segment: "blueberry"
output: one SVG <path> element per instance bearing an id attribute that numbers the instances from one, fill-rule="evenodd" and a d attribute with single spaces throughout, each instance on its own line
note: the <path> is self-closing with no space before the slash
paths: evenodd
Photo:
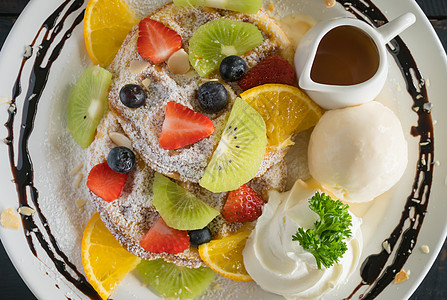
<path id="1" fill-rule="evenodd" d="M 124 86 L 121 89 L 119 94 L 121 102 L 126 106 L 130 108 L 138 108 L 145 104 L 146 100 L 146 95 L 142 87 L 136 84 L 128 84 Z"/>
<path id="2" fill-rule="evenodd" d="M 134 153 L 129 149 L 125 147 L 119 146 L 121 147 L 116 147 L 112 149 L 109 153 L 107 157 L 107 162 L 110 168 L 116 172 L 121 173 L 127 173 L 131 171 L 134 167 L 136 162 L 136 158 Z"/>
<path id="3" fill-rule="evenodd" d="M 224 86 L 220 83 L 216 81 L 209 81 L 200 86 L 198 90 L 198 99 L 199 103 L 203 110 L 210 113 L 214 113 L 219 111 L 223 109 L 227 105 L 228 101 L 228 95 L 227 91 Z"/>
<path id="4" fill-rule="evenodd" d="M 247 70 L 247 66 L 245 62 L 242 58 L 238 56 L 233 55 L 227 57 L 223 59 L 220 65 L 220 74 L 223 79 L 228 82 L 232 82 L 240 80 L 245 74 Z"/>
<path id="5" fill-rule="evenodd" d="M 211 232 L 209 228 L 207 227 L 202 228 L 204 229 L 193 230 L 188 232 L 190 237 L 190 242 L 193 247 L 197 247 L 202 244 L 209 242 L 211 239 Z"/>

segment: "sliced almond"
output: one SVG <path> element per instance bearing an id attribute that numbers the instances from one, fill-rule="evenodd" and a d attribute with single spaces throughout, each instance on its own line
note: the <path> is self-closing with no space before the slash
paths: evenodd
<path id="1" fill-rule="evenodd" d="M 23 56 L 26 60 L 27 59 L 31 57 L 33 53 L 33 49 L 30 45 L 26 45 L 24 48 L 24 52 Z"/>
<path id="2" fill-rule="evenodd" d="M 20 219 L 15 213 L 13 208 L 9 208 L 2 212 L 2 213 L 0 217 L 0 223 L 3 227 L 11 229 L 20 229 Z"/>
<path id="3" fill-rule="evenodd" d="M 185 51 L 184 49 L 180 49 L 171 55 L 168 60 L 167 64 L 168 68 L 172 73 L 177 74 L 186 74 L 190 69 L 189 56 Z"/>
<path id="4" fill-rule="evenodd" d="M 21 208 L 20 206 L 18 210 L 19 214 L 26 216 L 30 216 L 36 211 L 30 207 L 26 206 L 22 206 Z"/>
<path id="5" fill-rule="evenodd" d="M 77 176 L 77 177 L 74 183 L 74 186 L 77 190 L 80 186 L 81 182 L 83 178 L 83 174 L 81 173 L 80 172 Z"/>
<path id="6" fill-rule="evenodd" d="M 118 146 L 122 146 L 132 150 L 132 144 L 129 138 L 125 135 L 121 133 L 116 132 L 112 132 L 108 134 L 113 143 Z"/>
<path id="7" fill-rule="evenodd" d="M 87 201 L 88 200 L 82 199 L 77 199 L 75 202 L 76 206 L 78 207 L 81 212 L 85 211 L 84 210 L 84 207 Z"/>
<path id="8" fill-rule="evenodd" d="M 146 79 L 142 80 L 142 84 L 144 88 L 148 89 L 152 83 L 152 80 L 149 78 L 144 78 Z"/>
<path id="9" fill-rule="evenodd" d="M 130 62 L 130 66 L 129 67 L 130 71 L 134 74 L 138 74 L 144 71 L 150 64 L 150 63 L 146 61 L 134 60 Z"/>
<path id="10" fill-rule="evenodd" d="M 81 162 L 80 164 L 79 164 L 73 168 L 70 172 L 70 176 L 74 176 L 82 169 L 83 165 Z"/>
<path id="11" fill-rule="evenodd" d="M 401 271 L 397 273 L 394 279 L 394 283 L 396 284 L 400 283 L 409 279 L 408 273 L 403 269 Z"/>

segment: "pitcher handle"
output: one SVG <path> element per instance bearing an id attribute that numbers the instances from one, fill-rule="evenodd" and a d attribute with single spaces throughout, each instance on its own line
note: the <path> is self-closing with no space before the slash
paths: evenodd
<path id="1" fill-rule="evenodd" d="M 415 15 L 412 13 L 406 13 L 402 15 L 383 25 L 378 28 L 377 29 L 379 33 L 382 37 L 385 43 L 387 43 L 406 29 L 414 23 L 415 23 L 416 19 Z"/>

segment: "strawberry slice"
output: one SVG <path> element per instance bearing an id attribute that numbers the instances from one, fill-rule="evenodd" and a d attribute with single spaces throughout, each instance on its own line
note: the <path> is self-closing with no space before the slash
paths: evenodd
<path id="1" fill-rule="evenodd" d="M 166 108 L 166 112 L 159 141 L 161 147 L 168 150 L 174 150 L 196 142 L 211 135 L 214 131 L 214 124 L 209 118 L 204 115 L 175 102 L 168 102 Z"/>
<path id="2" fill-rule="evenodd" d="M 190 245 L 190 240 L 187 231 L 174 229 L 166 225 L 165 221 L 160 217 L 140 241 L 140 246 L 146 250 L 150 252 L 157 253 L 166 253 L 175 254 L 180 253 L 186 250 Z"/>
<path id="3" fill-rule="evenodd" d="M 90 172 L 88 176 L 87 183 L 87 187 L 96 195 L 108 202 L 110 202 L 118 198 L 121 194 L 123 190 L 126 183 L 128 174 L 121 174 L 114 171 L 108 166 L 107 162 L 104 162 L 93 167 Z"/>
<path id="4" fill-rule="evenodd" d="M 278 56 L 270 56 L 265 59 L 248 71 L 238 82 L 239 85 L 244 91 L 257 86 L 265 84 L 273 83 L 291 85 L 296 85 L 295 71 L 291 64 L 287 60 L 282 57 Z"/>
<path id="5" fill-rule="evenodd" d="M 225 205 L 222 209 L 221 213 L 224 219 L 229 222 L 240 222 L 253 221 L 257 219 L 262 213 L 262 208 L 265 202 L 262 197 L 258 194 L 249 186 L 244 184 L 236 190 L 229 192 Z"/>
<path id="6" fill-rule="evenodd" d="M 142 19 L 139 24 L 139 36 L 137 42 L 138 53 L 145 59 L 151 61 L 155 64 L 161 63 L 167 60 L 175 52 L 181 48 L 182 42 L 180 35 L 175 31 L 167 27 L 163 24 L 154 20 L 148 18 Z"/>

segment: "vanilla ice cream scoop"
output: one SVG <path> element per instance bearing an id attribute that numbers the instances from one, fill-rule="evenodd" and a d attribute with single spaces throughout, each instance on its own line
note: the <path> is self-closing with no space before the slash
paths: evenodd
<path id="1" fill-rule="evenodd" d="M 321 118 L 311 135 L 308 152 L 310 174 L 326 189 L 342 200 L 353 202 L 365 202 L 373 199 L 388 190 L 398 182 L 406 169 L 408 157 L 407 143 L 404 137 L 401 124 L 396 115 L 388 108 L 377 101 L 373 101 L 362 105 L 328 111 Z"/>

